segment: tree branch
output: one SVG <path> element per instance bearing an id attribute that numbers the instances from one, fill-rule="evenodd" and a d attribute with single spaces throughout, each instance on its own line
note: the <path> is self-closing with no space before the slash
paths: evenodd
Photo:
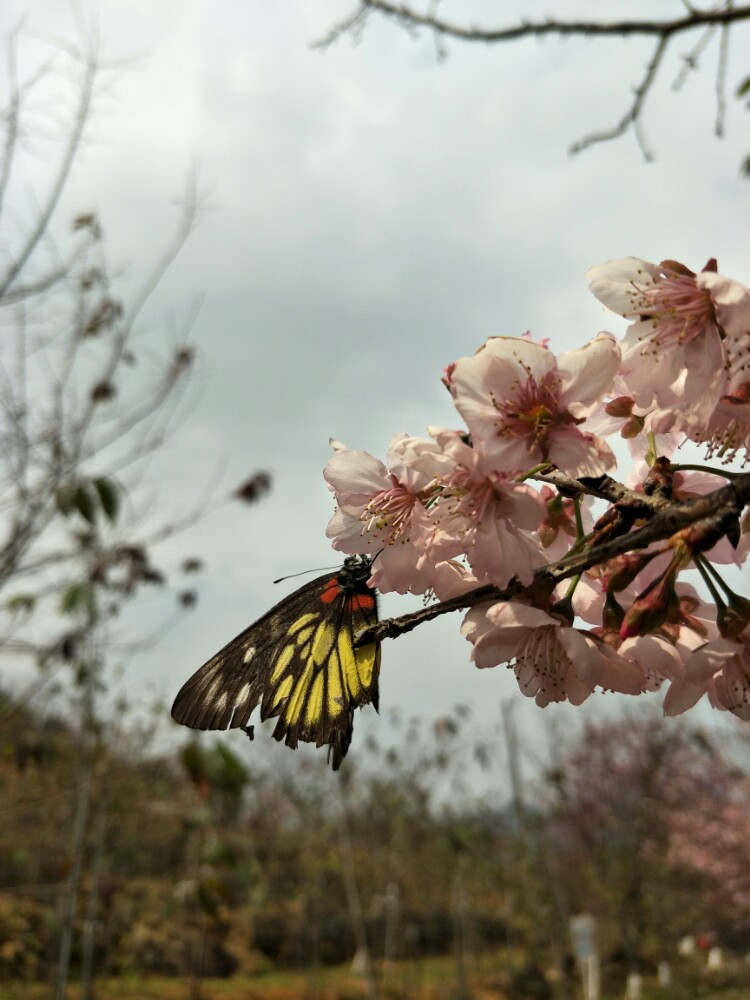
<path id="1" fill-rule="evenodd" d="M 636 126 L 647 95 L 653 84 L 666 51 L 670 36 L 666 35 L 660 38 L 646 69 L 643 79 L 636 89 L 633 102 L 618 124 L 610 129 L 590 134 L 572 145 L 569 150 L 572 155 L 582 151 L 595 143 L 612 140 L 621 136 L 625 133 L 630 125 Z M 654 157 L 647 147 L 639 129 L 635 128 L 636 136 L 644 157 L 648 161 L 652 161 Z"/>
<path id="2" fill-rule="evenodd" d="M 570 153 L 577 153 L 596 143 L 618 138 L 632 126 L 645 159 L 652 160 L 653 155 L 648 148 L 639 125 L 641 112 L 646 98 L 654 83 L 669 42 L 674 36 L 704 28 L 704 37 L 698 46 L 705 44 L 715 29 L 721 28 L 721 45 L 716 85 L 718 102 L 716 131 L 719 136 L 723 128 L 725 80 L 729 29 L 732 25 L 750 18 L 750 5 L 735 6 L 732 1 L 722 3 L 716 10 L 700 11 L 686 3 L 686 14 L 672 19 L 652 19 L 628 18 L 612 21 L 579 20 L 569 21 L 547 18 L 540 20 L 523 20 L 517 25 L 494 28 L 486 28 L 454 22 L 438 17 L 434 3 L 423 12 L 407 3 L 396 3 L 389 0 L 359 0 L 359 5 L 352 14 L 335 24 L 325 37 L 314 43 L 315 47 L 328 47 L 345 34 L 361 34 L 370 15 L 379 14 L 410 31 L 421 28 L 429 29 L 435 38 L 439 57 L 445 54 L 438 40 L 449 37 L 468 42 L 495 43 L 512 41 L 530 37 L 626 37 L 633 36 L 656 37 L 657 43 L 642 79 L 636 88 L 633 103 L 617 124 L 611 128 L 585 136 L 570 148 Z M 690 68 L 690 56 L 685 65 Z"/>
<path id="3" fill-rule="evenodd" d="M 735 522 L 742 510 L 750 501 L 750 474 L 745 474 L 729 484 L 703 497 L 675 503 L 662 500 L 656 501 L 661 507 L 646 525 L 625 535 L 614 538 L 555 563 L 539 568 L 534 575 L 534 583 L 559 583 L 625 553 L 645 548 L 653 542 L 666 539 L 695 522 L 712 520 L 723 525 Z M 357 645 L 387 638 L 394 638 L 410 631 L 419 625 L 446 613 L 471 607 L 483 602 L 509 600 L 523 592 L 525 588 L 515 579 L 505 588 L 486 585 L 450 599 L 397 618 L 384 619 L 357 634 Z M 655 500 L 636 493 L 637 498 L 650 504 Z"/>
<path id="4" fill-rule="evenodd" d="M 562 21 L 549 18 L 539 21 L 523 21 L 518 25 L 510 27 L 490 28 L 469 27 L 444 20 L 433 13 L 421 13 L 409 5 L 393 3 L 388 0 L 360 0 L 360 6 L 354 13 L 336 24 L 326 36 L 315 44 L 316 47 L 327 47 L 354 28 L 359 28 L 366 17 L 373 13 L 379 13 L 409 28 L 427 27 L 439 34 L 467 41 L 489 43 L 515 40 L 527 37 L 542 37 L 548 35 L 584 37 L 646 35 L 665 37 L 712 25 L 729 25 L 750 18 L 750 4 L 707 11 L 690 10 L 685 16 L 669 20 L 625 19 L 609 22 L 585 21 Z"/>

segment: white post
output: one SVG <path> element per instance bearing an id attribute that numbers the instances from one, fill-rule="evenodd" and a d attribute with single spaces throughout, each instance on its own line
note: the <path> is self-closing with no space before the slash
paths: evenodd
<path id="1" fill-rule="evenodd" d="M 642 994 L 642 976 L 638 973 L 630 973 L 627 980 L 626 995 L 627 1000 L 641 1000 Z"/>

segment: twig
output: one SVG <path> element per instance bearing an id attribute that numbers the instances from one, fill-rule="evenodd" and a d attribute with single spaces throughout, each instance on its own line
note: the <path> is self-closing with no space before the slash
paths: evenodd
<path id="1" fill-rule="evenodd" d="M 750 18 L 750 5 L 706 11 L 691 10 L 685 16 L 669 20 L 627 19 L 607 22 L 585 21 L 562 21 L 549 18 L 539 21 L 524 21 L 512 27 L 492 28 L 469 27 L 444 20 L 433 13 L 420 13 L 409 5 L 392 3 L 387 0 L 360 0 L 360 6 L 356 12 L 336 24 L 325 38 L 316 43 L 317 47 L 327 47 L 374 11 L 410 28 L 427 27 L 438 33 L 466 41 L 490 43 L 550 35 L 567 36 L 605 36 L 654 35 L 662 38 L 714 24 L 727 25 Z"/>
<path id="2" fill-rule="evenodd" d="M 568 151 L 573 155 L 582 151 L 595 143 L 612 140 L 623 135 L 631 124 L 635 127 L 636 136 L 644 157 L 648 161 L 653 161 L 653 155 L 647 147 L 639 129 L 636 127 L 645 99 L 653 84 L 667 48 L 670 36 L 665 34 L 659 40 L 641 82 L 635 91 L 633 103 L 617 125 L 610 129 L 590 134 L 572 145 Z"/>
<path id="3" fill-rule="evenodd" d="M 93 92 L 93 87 L 98 67 L 94 58 L 89 58 L 86 64 L 84 80 L 80 90 L 79 100 L 72 131 L 56 173 L 55 181 L 37 221 L 36 225 L 30 234 L 16 259 L 0 283 L 0 302 L 5 295 L 23 269 L 40 240 L 47 230 L 67 180 L 80 143 L 89 113 Z"/>
<path id="4" fill-rule="evenodd" d="M 715 85 L 717 105 L 715 125 L 714 130 L 717 137 L 724 137 L 724 124 L 726 113 L 726 81 L 728 62 L 729 29 L 727 25 L 722 25 L 720 46 Z"/>
<path id="5" fill-rule="evenodd" d="M 344 34 L 361 31 L 369 15 L 378 13 L 410 31 L 425 27 L 432 32 L 440 59 L 445 55 L 439 39 L 447 36 L 467 42 L 497 43 L 550 35 L 562 37 L 656 36 L 657 44 L 629 109 L 613 128 L 587 135 L 569 148 L 572 155 L 597 143 L 618 138 L 632 126 L 645 160 L 653 160 L 640 125 L 640 116 L 646 97 L 654 82 L 668 44 L 673 36 L 701 28 L 708 29 L 695 51 L 707 41 L 714 29 L 721 26 L 722 38 L 717 81 L 718 108 L 716 129 L 718 135 L 722 135 L 725 105 L 726 55 L 730 25 L 750 18 L 750 5 L 736 6 L 730 1 L 711 11 L 698 10 L 685 2 L 686 15 L 666 20 L 629 18 L 613 21 L 567 21 L 548 18 L 541 20 L 523 20 L 517 25 L 495 28 L 485 28 L 453 22 L 439 17 L 432 2 L 424 13 L 405 3 L 395 3 L 388 0 L 359 0 L 359 6 L 354 13 L 341 20 L 315 46 L 324 48 L 330 46 Z M 686 68 L 691 68 L 691 56 L 686 61 Z"/>
<path id="6" fill-rule="evenodd" d="M 534 582 L 558 583 L 625 553 L 645 548 L 653 542 L 665 539 L 694 523 L 713 519 L 722 524 L 735 520 L 744 506 L 750 502 L 750 473 L 704 497 L 677 503 L 667 503 L 645 526 L 578 553 L 571 558 L 539 568 L 534 575 Z M 376 640 L 396 637 L 410 631 L 422 623 L 456 610 L 460 610 L 488 601 L 510 600 L 524 590 L 515 578 L 505 589 L 488 584 L 453 598 L 397 618 L 383 620 L 361 631 L 357 636 L 358 646 Z"/>

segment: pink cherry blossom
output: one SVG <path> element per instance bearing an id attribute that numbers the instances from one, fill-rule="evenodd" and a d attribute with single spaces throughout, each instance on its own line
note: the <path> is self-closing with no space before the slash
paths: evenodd
<path id="1" fill-rule="evenodd" d="M 480 669 L 503 663 L 512 664 L 521 691 L 542 707 L 554 702 L 566 701 L 578 706 L 598 687 L 628 694 L 640 694 L 644 689 L 643 672 L 639 665 L 629 661 L 587 632 L 568 626 L 544 611 L 516 601 L 508 601 L 472 608 L 465 617 L 461 632 L 473 644 L 472 659 Z"/>
<path id="2" fill-rule="evenodd" d="M 334 441 L 335 453 L 324 470 L 324 476 L 335 494 L 338 506 L 328 525 L 327 534 L 336 549 L 349 553 L 378 554 L 372 569 L 371 584 L 384 592 L 426 592 L 432 585 L 436 566 L 427 562 L 414 544 L 414 539 L 429 529 L 424 503 L 433 495 L 433 483 L 449 464 L 438 447 L 432 442 L 401 434 L 394 437 L 387 457 L 388 467 L 366 452 L 349 449 Z"/>
<path id="3" fill-rule="evenodd" d="M 447 600 L 489 584 L 502 589 L 514 579 L 525 591 L 515 598 L 471 608 L 462 626 L 477 667 L 511 664 L 522 691 L 542 706 L 560 700 L 580 705 L 596 688 L 634 694 L 670 685 L 663 703 L 666 715 L 680 714 L 706 695 L 713 706 L 750 721 L 750 603 L 735 595 L 719 612 L 679 578 L 691 561 L 720 580 L 714 564 L 743 562 L 750 550 L 750 512 L 742 518 L 739 546 L 732 526 L 707 518 L 645 548 L 627 552 L 552 586 L 557 574 L 537 574 L 541 567 L 563 559 L 580 533 L 587 543 L 591 525 L 575 523 L 583 503 L 567 499 L 571 484 L 562 482 L 560 496 L 538 480 L 540 468 L 552 464 L 572 479 L 597 476 L 614 466 L 614 455 L 604 438 L 615 434 L 626 440 L 639 466 L 626 480 L 631 489 L 676 502 L 715 491 L 725 480 L 709 472 L 675 472 L 668 456 L 690 440 L 725 462 L 747 459 L 750 446 L 750 290 L 717 273 L 714 260 L 699 275 L 673 260 L 655 264 L 629 257 L 593 268 L 588 274 L 595 296 L 630 322 L 621 346 L 608 334 L 601 334 L 580 350 L 557 355 L 531 336 L 491 338 L 473 357 L 462 357 L 445 368 L 442 379 L 469 430 L 430 429 L 430 440 L 398 434 L 391 441 L 385 462 L 339 444 L 324 473 L 338 504 L 327 531 L 337 550 L 374 556 L 370 583 L 383 591 L 416 592 Z M 598 507 L 614 484 L 581 482 L 575 492 L 597 494 L 596 544 L 628 529 L 642 507 L 627 497 L 600 516 Z"/>
<path id="4" fill-rule="evenodd" d="M 743 464 L 747 463 L 750 452 L 750 383 L 744 387 L 741 395 L 737 394 L 724 395 L 718 401 L 713 411 L 702 425 L 691 421 L 687 434 L 695 443 L 706 443 L 708 457 L 719 457 L 723 463 L 727 464 L 742 454 Z"/>
<path id="5" fill-rule="evenodd" d="M 657 635 L 638 636 L 622 640 L 616 630 L 609 630 L 604 627 L 603 619 L 605 598 L 602 588 L 603 577 L 587 575 L 577 585 L 573 599 L 573 605 L 576 615 L 594 626 L 593 633 L 606 641 L 608 646 L 616 651 L 620 656 L 638 666 L 642 676 L 642 691 L 657 691 L 665 680 L 673 680 L 681 675 L 683 667 L 683 658 L 674 641 L 674 636 L 665 633 Z M 654 572 L 648 565 L 627 588 L 615 595 L 626 607 Z M 693 610 L 692 588 L 687 588 L 685 611 Z M 698 641 L 703 641 L 704 633 Z"/>
<path id="6" fill-rule="evenodd" d="M 714 708 L 730 712 L 744 721 L 750 721 L 750 629 L 746 629 L 737 640 L 717 638 L 702 645 L 688 656 L 682 676 L 673 682 L 664 700 L 664 711 L 667 716 L 680 714 L 695 705 L 705 693 Z"/>
<path id="7" fill-rule="evenodd" d="M 466 422 L 486 471 L 511 478 L 540 463 L 550 462 L 574 476 L 599 474 L 615 465 L 613 453 L 603 441 L 578 427 L 603 395 L 609 391 L 620 360 L 619 349 L 611 336 L 603 333 L 581 349 L 556 356 L 544 346 L 520 338 L 492 337 L 473 357 L 459 359 L 452 368 L 449 385 L 456 406 Z"/>
<path id="8" fill-rule="evenodd" d="M 440 493 L 426 514 L 431 530 L 421 535 L 417 543 L 429 561 L 436 562 L 464 554 L 479 583 L 491 582 L 502 588 L 515 576 L 525 585 L 531 583 L 535 568 L 545 562 L 539 542 L 534 534 L 544 516 L 545 508 L 538 493 L 526 484 L 506 482 L 497 476 L 484 474 L 478 452 L 466 443 L 459 432 L 431 428 L 430 432 L 451 464 L 450 470 L 439 479 Z"/>
<path id="9" fill-rule="evenodd" d="M 750 312 L 750 291 L 740 284 L 715 273 L 716 263 L 712 260 L 699 275 L 675 261 L 663 261 L 659 266 L 636 258 L 626 258 L 596 266 L 587 272 L 592 293 L 611 310 L 633 321 L 623 341 L 623 353 L 619 376 L 621 392 L 629 392 L 640 411 L 653 411 L 647 419 L 647 428 L 661 433 L 702 429 L 721 397 L 742 381 L 749 348 Z"/>
<path id="10" fill-rule="evenodd" d="M 673 681 L 682 674 L 683 662 L 679 652 L 664 635 L 653 635 L 638 636 L 624 640 L 616 650 L 622 657 L 638 666 L 642 673 L 644 691 L 658 691 L 665 680 Z"/>

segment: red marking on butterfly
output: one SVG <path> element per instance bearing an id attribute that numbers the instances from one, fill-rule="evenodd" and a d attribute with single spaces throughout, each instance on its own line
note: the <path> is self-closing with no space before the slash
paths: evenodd
<path id="1" fill-rule="evenodd" d="M 330 603 L 336 600 L 339 596 L 341 588 L 337 577 L 334 577 L 326 584 L 320 595 L 320 600 L 324 603 Z"/>

